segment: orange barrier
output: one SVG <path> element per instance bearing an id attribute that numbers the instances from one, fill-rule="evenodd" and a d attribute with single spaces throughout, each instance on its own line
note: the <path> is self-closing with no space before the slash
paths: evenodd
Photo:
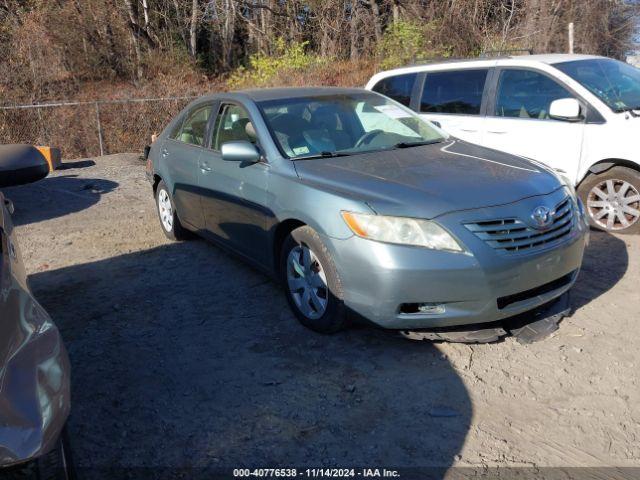
<path id="1" fill-rule="evenodd" d="M 61 152 L 59 148 L 52 147 L 48 146 L 38 146 L 36 147 L 45 158 L 49 166 L 49 170 L 50 172 L 58 168 L 62 164 L 61 157 Z"/>

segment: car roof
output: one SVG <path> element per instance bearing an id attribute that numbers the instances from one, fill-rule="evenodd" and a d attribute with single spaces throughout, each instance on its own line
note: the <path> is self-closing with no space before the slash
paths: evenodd
<path id="1" fill-rule="evenodd" d="M 432 61 L 405 66 L 381 72 L 373 76 L 378 78 L 378 76 L 385 77 L 398 74 L 419 72 L 423 70 L 428 70 L 441 65 L 451 68 L 458 64 L 468 67 L 478 64 L 484 67 L 491 65 L 507 65 L 515 61 L 519 64 L 530 62 L 531 63 L 542 63 L 550 65 L 563 62 L 592 59 L 601 59 L 606 58 L 601 56 L 581 54 L 569 54 L 554 53 L 550 54 L 515 55 L 507 56 L 492 56 L 472 58 L 452 59 L 448 59 Z"/>
<path id="2" fill-rule="evenodd" d="M 328 87 L 291 87 L 287 88 L 275 88 L 251 89 L 227 92 L 214 94 L 204 98 L 212 99 L 225 98 L 249 99 L 258 102 L 271 100 L 332 95 L 360 94 L 365 93 L 370 94 L 370 91 L 360 88 Z"/>
<path id="3" fill-rule="evenodd" d="M 578 54 L 573 54 L 554 53 L 550 54 L 543 54 L 523 55 L 507 57 L 510 59 L 529 60 L 542 63 L 552 64 L 571 61 L 591 59 L 606 58 L 596 55 Z"/>

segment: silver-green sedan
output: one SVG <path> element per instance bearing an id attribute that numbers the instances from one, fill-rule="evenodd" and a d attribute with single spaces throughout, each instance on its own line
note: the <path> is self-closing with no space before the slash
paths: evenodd
<path id="1" fill-rule="evenodd" d="M 570 185 L 548 168 L 524 158 L 473 145 L 450 136 L 400 104 L 381 95 L 360 89 L 305 88 L 243 91 L 205 96 L 193 102 L 172 120 L 149 149 L 147 171 L 156 199 L 161 228 L 168 237 L 179 240 L 192 231 L 233 251 L 280 280 L 285 287 L 290 306 L 303 324 L 319 332 L 333 332 L 345 326 L 352 312 L 385 328 L 404 330 L 429 329 L 500 321 L 545 305 L 571 289 L 581 265 L 587 232 L 583 208 Z"/>

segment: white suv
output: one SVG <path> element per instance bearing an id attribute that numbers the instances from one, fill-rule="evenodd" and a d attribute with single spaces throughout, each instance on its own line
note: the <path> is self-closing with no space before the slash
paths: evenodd
<path id="1" fill-rule="evenodd" d="M 596 228 L 623 233 L 640 233 L 640 70 L 627 64 L 604 57 L 581 55 L 549 54 L 444 62 L 409 67 L 378 73 L 371 78 L 366 88 L 386 95 L 418 112 L 424 117 L 460 139 L 543 162 L 559 172 L 575 185 L 588 211 L 591 224 Z"/>

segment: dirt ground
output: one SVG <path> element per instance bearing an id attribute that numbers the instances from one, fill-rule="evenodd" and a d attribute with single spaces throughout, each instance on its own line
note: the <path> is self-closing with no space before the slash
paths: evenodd
<path id="1" fill-rule="evenodd" d="M 78 467 L 121 467 L 358 466 L 640 466 L 640 391 L 638 368 L 640 361 L 640 237 L 614 236 L 593 231 L 582 271 L 572 294 L 573 316 L 564 320 L 556 333 L 543 341 L 523 347 L 511 337 L 499 343 L 473 346 L 408 341 L 388 332 L 364 326 L 328 337 L 301 328 L 289 311 L 282 291 L 269 279 L 202 239 L 172 244 L 162 235 L 142 163 L 133 155 L 116 155 L 71 163 L 40 183 L 6 190 L 15 205 L 19 239 L 34 292 L 59 325 L 67 344 L 73 368 L 72 412 L 69 427 Z"/>

